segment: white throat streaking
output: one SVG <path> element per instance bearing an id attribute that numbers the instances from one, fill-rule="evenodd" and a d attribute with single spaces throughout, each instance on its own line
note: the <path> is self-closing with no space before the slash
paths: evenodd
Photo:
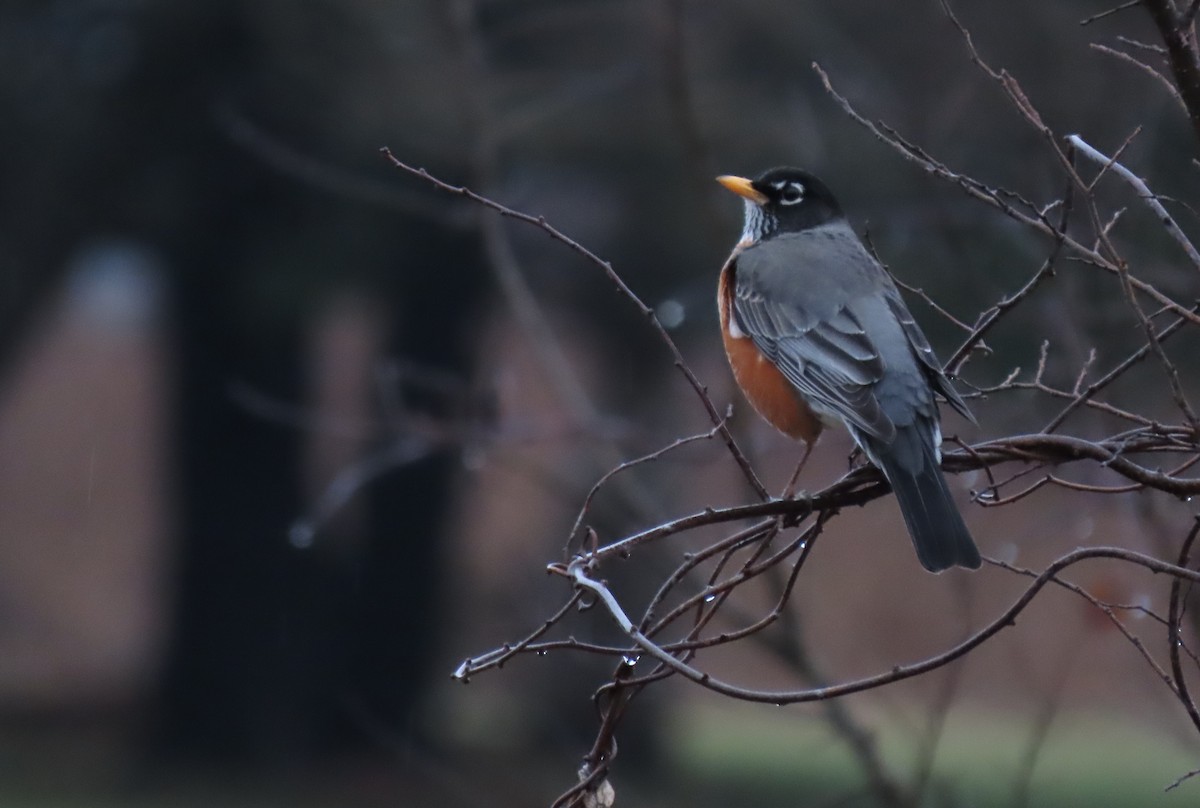
<path id="1" fill-rule="evenodd" d="M 745 214 L 744 219 L 744 227 L 741 239 L 741 244 L 754 244 L 776 228 L 778 223 L 776 219 L 765 211 L 763 207 L 752 200 L 746 199 L 744 203 Z"/>

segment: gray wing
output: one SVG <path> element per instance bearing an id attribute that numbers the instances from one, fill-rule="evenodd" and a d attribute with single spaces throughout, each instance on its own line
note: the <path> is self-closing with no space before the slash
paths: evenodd
<path id="1" fill-rule="evenodd" d="M 864 433 L 889 444 L 895 437 L 895 426 L 882 409 L 872 387 L 883 377 L 884 365 L 866 330 L 846 305 L 837 305 L 837 292 L 814 275 L 806 285 L 796 272 L 785 276 L 745 262 L 759 258 L 748 251 L 739 256 L 735 271 L 733 311 L 738 326 L 820 415 L 836 417 Z"/>
<path id="2" fill-rule="evenodd" d="M 951 406 L 971 422 L 975 424 L 975 419 L 964 402 L 946 376 L 940 363 L 923 333 L 893 285 L 889 284 L 889 291 L 886 297 L 888 307 L 901 325 L 914 354 L 922 365 L 931 384 L 947 401 Z"/>

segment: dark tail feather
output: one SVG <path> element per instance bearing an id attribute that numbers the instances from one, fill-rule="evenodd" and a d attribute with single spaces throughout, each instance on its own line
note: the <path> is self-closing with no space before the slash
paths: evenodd
<path id="1" fill-rule="evenodd" d="M 930 572 L 939 572 L 955 565 L 973 569 L 980 567 L 982 559 L 953 500 L 939 465 L 931 440 L 923 437 L 916 427 L 899 428 L 896 440 L 889 446 L 871 446 L 873 458 L 882 469 L 894 491 L 921 564 Z"/>

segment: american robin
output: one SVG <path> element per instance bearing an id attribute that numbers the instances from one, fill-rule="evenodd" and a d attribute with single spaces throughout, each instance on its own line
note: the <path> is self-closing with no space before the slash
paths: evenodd
<path id="1" fill-rule="evenodd" d="M 921 564 L 934 573 L 955 565 L 978 569 L 980 555 L 951 496 L 940 468 L 941 433 L 935 393 L 940 393 L 961 415 L 974 420 L 948 379 L 890 277 L 859 241 L 829 189 L 813 175 L 795 168 L 775 168 L 752 180 L 735 176 L 718 177 L 719 183 L 745 199 L 744 233 L 720 273 L 718 304 L 725 348 L 737 382 L 760 415 L 786 435 L 806 442 L 805 459 L 825 426 L 843 423 L 869 460 L 880 469 L 894 491 Z"/>

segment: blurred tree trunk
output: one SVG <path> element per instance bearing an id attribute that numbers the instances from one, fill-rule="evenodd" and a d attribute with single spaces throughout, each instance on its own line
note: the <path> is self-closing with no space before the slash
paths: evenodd
<path id="1" fill-rule="evenodd" d="M 358 493 L 370 502 L 365 532 L 342 554 L 297 548 L 288 541 L 289 526 L 304 512 L 302 462 L 306 428 L 252 411 L 232 391 L 243 386 L 274 401 L 303 409 L 310 386 L 305 378 L 309 321 L 333 289 L 352 284 L 381 296 L 396 323 L 387 354 L 465 377 L 481 293 L 479 249 L 458 230 L 415 221 L 281 174 L 233 143 L 219 127 L 217 111 L 227 103 L 325 155 L 349 148 L 335 135 L 312 133 L 309 119 L 290 120 L 269 93 L 246 92 L 263 84 L 253 24 L 240 9 L 216 7 L 201 12 L 206 24 L 173 16 L 150 69 L 162 92 L 139 97 L 141 115 L 171 122 L 170 153 L 175 181 L 191 191 L 185 223 L 168 234 L 167 260 L 177 272 L 170 316 L 178 355 L 175 399 L 178 535 L 177 586 L 156 736 L 161 754 L 174 761 L 297 766 L 316 755 L 356 745 L 385 749 L 412 729 L 409 719 L 427 681 L 440 624 L 434 603 L 442 579 L 440 530 L 454 464 L 443 451 L 394 470 Z M 436 420 L 447 416 L 456 402 L 415 398 L 411 403 Z M 378 440 L 392 439 L 384 424 Z"/>

